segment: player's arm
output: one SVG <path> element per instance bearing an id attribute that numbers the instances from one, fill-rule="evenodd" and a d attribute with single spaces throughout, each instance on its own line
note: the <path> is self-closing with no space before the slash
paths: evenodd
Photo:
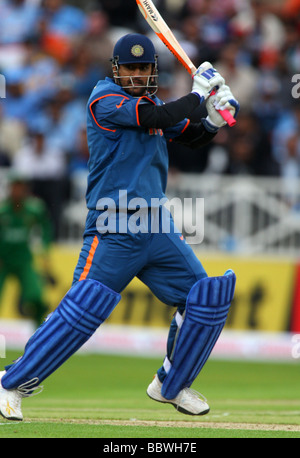
<path id="1" fill-rule="evenodd" d="M 190 117 L 195 109 L 198 108 L 200 103 L 199 98 L 196 94 L 191 93 L 175 101 L 159 106 L 148 103 L 139 104 L 138 109 L 140 126 L 147 128 L 151 128 L 164 129 L 175 126 L 178 123 L 184 119 Z"/>
<path id="2" fill-rule="evenodd" d="M 165 129 L 175 125 L 184 119 L 190 117 L 195 109 L 199 106 L 199 99 L 196 95 L 192 93 L 173 102 L 168 103 L 162 106 L 155 106 L 148 104 L 139 105 L 139 117 L 140 125 L 147 128 L 156 128 Z M 206 128 L 202 121 L 198 123 L 189 123 L 182 134 L 177 137 L 173 138 L 174 142 L 180 143 L 193 149 L 196 149 L 209 143 L 217 133 L 218 129 L 210 129 L 207 124 Z"/>
<path id="3" fill-rule="evenodd" d="M 206 71 L 200 71 L 194 76 L 193 81 L 192 89 L 191 93 L 175 101 L 164 104 L 159 106 L 155 105 L 142 103 L 138 105 L 139 122 L 142 127 L 151 128 L 164 129 L 175 126 L 178 123 L 186 118 L 190 117 L 195 109 L 203 102 L 208 99 L 210 93 L 215 87 L 220 87 L 225 83 L 223 78 L 215 69 L 211 68 Z"/>
<path id="4" fill-rule="evenodd" d="M 153 104 L 145 103 L 139 104 L 138 109 L 140 126 L 148 128 L 160 128 L 162 129 L 174 126 L 185 118 L 190 118 L 195 109 L 198 107 L 202 100 L 195 92 L 191 92 L 191 93 L 175 101 L 158 106 Z M 220 115 L 217 110 L 222 109 L 228 109 L 235 118 L 237 116 L 239 109 L 239 104 L 233 95 L 230 89 L 227 85 L 223 85 L 215 94 L 206 100 L 206 107 L 208 112 L 207 121 L 207 126 L 209 131 L 218 129 L 226 124 L 226 122 Z"/>

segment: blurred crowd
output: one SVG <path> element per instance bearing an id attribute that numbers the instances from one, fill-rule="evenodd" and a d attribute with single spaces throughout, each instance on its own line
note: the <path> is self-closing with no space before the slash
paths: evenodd
<path id="1" fill-rule="evenodd" d="M 159 56 L 159 97 L 166 101 L 175 99 L 191 91 L 191 81 L 189 75 L 153 33 L 138 11 L 135 0 L 0 0 L 0 72 L 6 79 L 6 98 L 0 99 L 0 167 L 29 178 L 33 192 L 45 200 L 57 226 L 63 205 L 70 199 L 71 188 L 70 184 L 86 174 L 88 155 L 85 126 L 87 100 L 93 87 L 99 79 L 111 75 L 110 59 L 114 44 L 119 37 L 131 31 L 146 33 L 153 39 Z M 156 0 L 156 5 L 196 66 L 206 60 L 211 61 L 224 77 L 242 106 L 235 128 L 222 128 L 213 142 L 201 151 L 188 151 L 172 142 L 170 146 L 170 170 L 175 171 L 232 175 L 247 175 L 300 177 L 300 98 L 292 92 L 296 75 L 300 75 L 300 0 Z M 203 106 L 195 115 L 195 120 L 206 114 Z"/>

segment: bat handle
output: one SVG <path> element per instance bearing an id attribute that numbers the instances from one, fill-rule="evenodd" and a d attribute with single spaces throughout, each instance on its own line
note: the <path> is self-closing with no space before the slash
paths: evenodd
<path id="1" fill-rule="evenodd" d="M 217 110 L 218 112 L 231 128 L 233 126 L 236 124 L 236 120 L 232 115 L 229 110 Z M 214 95 L 216 92 L 217 91 L 212 91 L 210 94 L 210 96 Z"/>
<path id="2" fill-rule="evenodd" d="M 229 110 L 217 110 L 218 112 L 231 128 L 233 126 L 236 124 L 236 120 L 232 115 Z"/>

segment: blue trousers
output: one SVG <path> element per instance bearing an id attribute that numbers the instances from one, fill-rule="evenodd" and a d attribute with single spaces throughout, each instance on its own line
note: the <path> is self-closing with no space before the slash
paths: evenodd
<path id="1" fill-rule="evenodd" d="M 85 237 L 83 245 L 75 271 L 72 288 L 66 294 L 57 308 L 35 333 L 28 342 L 23 356 L 11 366 L 6 368 L 7 370 L 1 381 L 4 388 L 11 389 L 25 383 L 37 383 L 47 377 L 86 342 L 92 334 L 109 315 L 120 299 L 120 293 L 136 275 L 162 302 L 177 308 L 177 313 L 171 323 L 167 346 L 167 357 L 170 357 L 174 347 L 178 327 L 179 315 L 183 315 L 188 294 L 197 281 L 207 276 L 201 264 L 190 247 L 179 233 L 174 229 L 173 221 L 169 232 L 109 233 L 105 234 L 95 233 Z M 162 383 L 167 374 L 163 366 L 157 372 Z"/>
<path id="2" fill-rule="evenodd" d="M 120 294 L 136 275 L 150 289 L 157 298 L 168 305 L 175 306 L 185 306 L 187 296 L 191 288 L 198 280 L 207 276 L 205 270 L 193 251 L 180 234 L 110 234 L 89 236 L 85 238 L 74 274 L 73 283 L 83 279 L 95 279 Z"/>
<path id="3" fill-rule="evenodd" d="M 182 235 L 174 230 L 173 222 L 169 233 L 142 233 L 106 234 L 102 235 L 98 233 L 85 237 L 83 245 L 74 274 L 73 283 L 85 279 L 93 279 L 102 283 L 118 293 L 122 292 L 135 276 L 145 284 L 159 300 L 166 304 L 177 308 L 178 312 L 182 315 L 185 309 L 187 296 L 193 285 L 199 280 L 207 276 L 206 272 L 190 246 L 186 243 Z M 171 322 L 167 345 L 167 356 L 170 356 L 173 349 L 177 330 L 177 323 L 175 317 Z M 158 371 L 158 375 L 161 381 L 165 379 L 166 373 L 163 366 Z"/>

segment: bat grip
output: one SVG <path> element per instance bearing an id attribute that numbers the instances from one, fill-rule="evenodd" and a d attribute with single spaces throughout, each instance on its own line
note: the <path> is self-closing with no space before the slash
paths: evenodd
<path id="1" fill-rule="evenodd" d="M 234 126 L 236 124 L 236 120 L 232 115 L 229 110 L 216 110 L 222 117 L 227 123 L 230 127 Z M 217 92 L 213 90 L 210 94 L 211 97 L 213 95 Z"/>
<path id="2" fill-rule="evenodd" d="M 236 120 L 232 115 L 229 110 L 217 110 L 218 112 L 231 128 L 233 126 L 236 124 Z"/>

